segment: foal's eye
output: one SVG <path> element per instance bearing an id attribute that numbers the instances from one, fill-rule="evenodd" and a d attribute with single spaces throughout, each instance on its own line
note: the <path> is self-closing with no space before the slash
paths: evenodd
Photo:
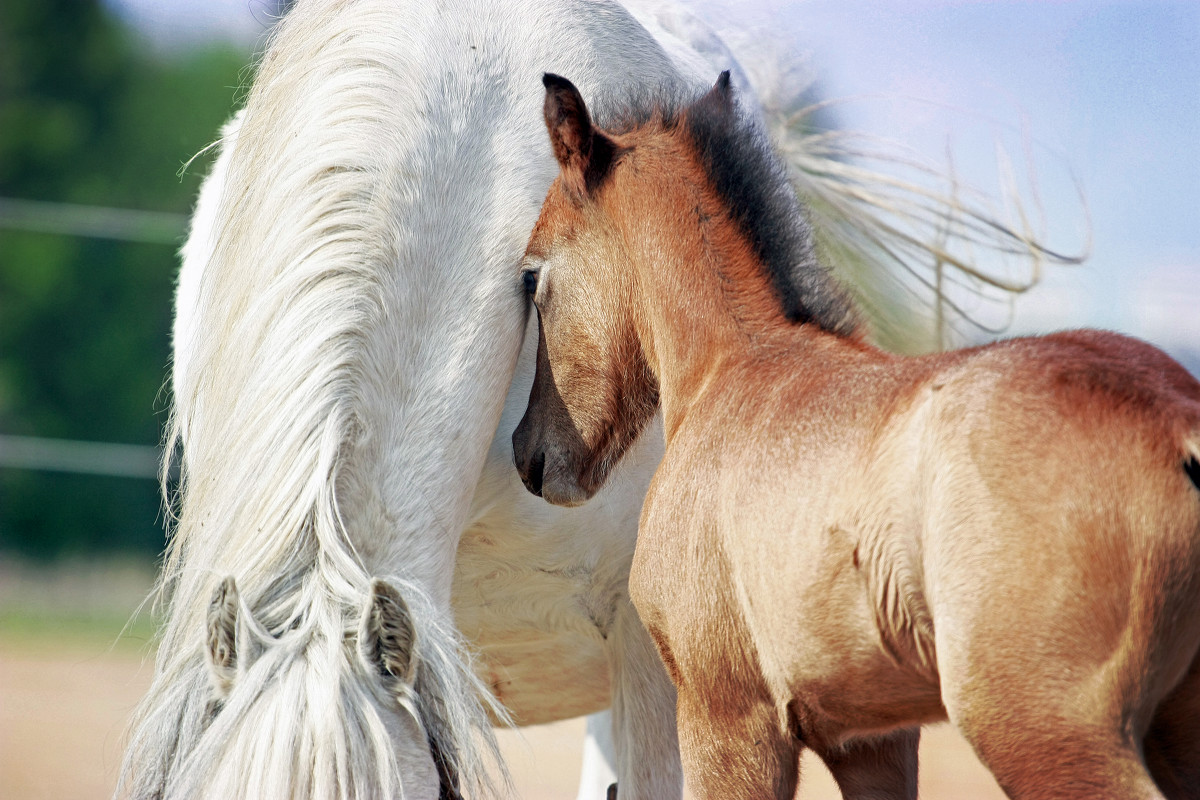
<path id="1" fill-rule="evenodd" d="M 531 269 L 524 269 L 522 272 L 522 280 L 525 293 L 532 298 L 536 293 L 539 275 L 537 270 Z"/>

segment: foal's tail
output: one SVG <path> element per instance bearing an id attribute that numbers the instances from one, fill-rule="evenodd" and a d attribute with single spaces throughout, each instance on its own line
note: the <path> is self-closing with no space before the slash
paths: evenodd
<path id="1" fill-rule="evenodd" d="M 1183 464 L 1183 469 L 1197 490 L 1200 491 L 1200 430 L 1184 444 L 1185 454 Z"/>

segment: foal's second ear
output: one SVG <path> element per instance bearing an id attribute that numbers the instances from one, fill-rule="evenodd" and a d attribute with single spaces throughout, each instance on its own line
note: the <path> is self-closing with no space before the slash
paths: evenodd
<path id="1" fill-rule="evenodd" d="M 713 87 L 698 101 L 696 105 L 702 105 L 710 110 L 718 111 L 725 115 L 734 111 L 734 94 L 729 70 L 724 70 L 719 76 Z"/>
<path id="2" fill-rule="evenodd" d="M 617 154 L 617 147 L 605 134 L 593 125 L 586 104 L 576 87 L 568 79 L 546 72 L 542 79 L 546 89 L 544 115 L 553 150 L 569 189 L 581 196 L 586 196 L 597 188 L 607 174 Z"/>

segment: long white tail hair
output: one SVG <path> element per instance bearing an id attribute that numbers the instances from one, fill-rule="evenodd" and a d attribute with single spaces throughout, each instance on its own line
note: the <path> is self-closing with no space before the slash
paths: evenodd
<path id="1" fill-rule="evenodd" d="M 953 346 L 964 332 L 1000 333 L 1006 314 L 981 314 L 981 307 L 1011 308 L 1013 299 L 1037 286 L 1048 267 L 1076 265 L 1085 261 L 1089 248 L 1086 204 L 1080 191 L 1079 207 L 1086 229 L 1076 253 L 1047 243 L 1037 203 L 1037 178 L 1029 162 L 1026 192 L 1022 192 L 1003 148 L 997 143 L 1003 183 L 995 189 L 963 182 L 955 173 L 952 162 L 932 163 L 895 141 L 825 124 L 822 119 L 842 101 L 818 96 L 812 67 L 768 31 L 736 31 L 724 36 L 756 89 L 772 139 L 790 170 L 793 184 L 808 213 L 823 261 L 838 275 L 868 315 L 873 338 L 888 350 L 911 353 Z"/>

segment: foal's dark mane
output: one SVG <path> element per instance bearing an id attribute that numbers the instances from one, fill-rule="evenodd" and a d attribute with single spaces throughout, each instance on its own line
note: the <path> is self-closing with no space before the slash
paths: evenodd
<path id="1" fill-rule="evenodd" d="M 698 153 L 710 183 L 765 268 L 787 319 L 798 324 L 810 323 L 838 335 L 852 335 L 859 326 L 858 314 L 848 295 L 817 258 L 811 228 L 780 159 L 775 155 L 767 136 L 753 119 L 739 113 L 724 74 L 715 89 L 698 99 L 673 86 L 641 92 L 620 102 L 600 102 L 600 127 L 618 134 L 655 122 L 668 131 L 683 129 Z"/>

